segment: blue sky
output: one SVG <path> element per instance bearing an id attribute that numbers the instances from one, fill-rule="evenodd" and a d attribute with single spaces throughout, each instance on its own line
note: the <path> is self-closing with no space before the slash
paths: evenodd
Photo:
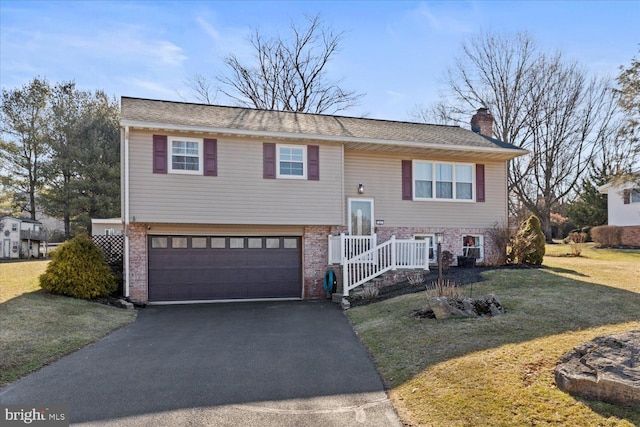
<path id="1" fill-rule="evenodd" d="M 578 60 L 590 73 L 616 75 L 619 65 L 627 65 L 640 49 L 640 1 L 521 1 L 479 1 L 313 2 L 242 2 L 189 2 L 11 1 L 0 0 L 0 85 L 6 89 L 18 87 L 39 75 L 53 82 L 74 80 L 82 90 L 104 89 L 109 95 L 174 100 L 194 100 L 184 85 L 184 80 L 196 73 L 213 76 L 223 70 L 222 58 L 231 51 L 242 58 L 251 55 L 246 36 L 257 26 L 266 34 L 278 31 L 284 33 L 292 22 L 301 23 L 304 16 L 320 13 L 326 23 L 345 33 L 340 51 L 331 64 L 329 71 L 331 78 L 342 78 L 343 88 L 366 93 L 359 105 L 341 114 L 406 121 L 416 104 L 430 104 L 438 101 L 446 70 L 459 52 L 461 42 L 480 31 L 503 32 L 529 31 L 545 50 L 561 49 L 570 58 Z M 231 104 L 220 95 L 215 101 L 220 104 Z"/>

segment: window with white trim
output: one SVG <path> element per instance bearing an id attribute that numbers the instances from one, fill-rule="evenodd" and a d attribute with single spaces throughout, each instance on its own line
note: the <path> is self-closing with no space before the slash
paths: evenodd
<path id="1" fill-rule="evenodd" d="M 631 203 L 640 203 L 640 189 L 634 189 L 631 191 L 631 195 L 630 199 Z"/>
<path id="2" fill-rule="evenodd" d="M 435 263 L 436 262 L 437 262 L 436 256 L 437 258 L 437 251 L 435 235 L 433 234 L 418 234 L 414 235 L 414 240 L 425 240 L 427 237 L 429 240 L 429 262 Z"/>
<path id="3" fill-rule="evenodd" d="M 306 160 L 306 146 L 277 145 L 277 178 L 293 178 L 306 179 L 307 175 Z"/>
<path id="4" fill-rule="evenodd" d="M 196 174 L 202 174 L 203 168 L 203 141 L 199 139 L 179 137 L 169 137 L 169 148 L 170 152 L 168 170 L 171 173 Z"/>
<path id="5" fill-rule="evenodd" d="M 462 239 L 463 253 L 462 251 L 463 256 L 476 258 L 478 261 L 482 261 L 484 258 L 484 240 L 482 235 L 464 235 Z"/>
<path id="6" fill-rule="evenodd" d="M 474 164 L 439 162 L 421 161 L 413 160 L 413 200 L 449 200 L 472 201 L 474 197 Z"/>
<path id="7" fill-rule="evenodd" d="M 11 227 L 11 231 L 15 232 L 16 231 L 18 230 L 18 225 L 16 223 L 12 223 Z"/>

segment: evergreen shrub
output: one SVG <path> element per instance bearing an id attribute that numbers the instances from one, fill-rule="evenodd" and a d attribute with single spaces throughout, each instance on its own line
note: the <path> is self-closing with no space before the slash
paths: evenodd
<path id="1" fill-rule="evenodd" d="M 83 299 L 89 299 L 107 296 L 117 290 L 117 283 L 106 262 L 102 250 L 95 245 L 88 237 L 78 236 L 58 248 L 55 253 L 45 272 L 40 277 L 40 284 L 42 288 L 53 294 L 63 295 Z"/>
<path id="2" fill-rule="evenodd" d="M 535 215 L 531 215 L 518 231 L 514 240 L 509 256 L 511 262 L 515 264 L 538 265 L 542 264 L 545 253 L 545 246 L 546 242 L 544 234 L 542 230 L 540 221 Z"/>

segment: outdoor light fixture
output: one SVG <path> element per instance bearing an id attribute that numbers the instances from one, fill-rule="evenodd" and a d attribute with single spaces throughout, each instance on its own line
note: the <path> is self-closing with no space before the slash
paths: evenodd
<path id="1" fill-rule="evenodd" d="M 364 185 L 361 183 L 358 184 L 358 190 L 357 188 L 358 194 L 364 194 L 365 192 Z"/>
<path id="2" fill-rule="evenodd" d="M 442 244 L 444 239 L 444 232 L 436 232 L 435 235 L 436 239 L 436 243 L 438 244 Z"/>

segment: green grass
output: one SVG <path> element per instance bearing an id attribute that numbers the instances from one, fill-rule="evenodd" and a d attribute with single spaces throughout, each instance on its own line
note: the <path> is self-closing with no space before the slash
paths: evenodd
<path id="1" fill-rule="evenodd" d="M 556 256 L 545 256 L 545 267 L 540 269 L 506 269 L 484 273 L 484 281 L 473 285 L 473 295 L 495 293 L 508 310 L 507 314 L 489 319 L 442 320 L 413 318 L 413 310 L 424 308 L 428 301 L 423 293 L 403 296 L 367 306 L 355 308 L 346 312 L 357 332 L 371 352 L 389 390 L 389 394 L 403 421 L 408 425 L 451 426 L 588 425 L 640 425 L 640 410 L 577 399 L 556 389 L 553 378 L 553 370 L 559 358 L 576 345 L 600 335 L 640 328 L 640 290 L 638 284 L 640 273 L 640 251 L 618 251 L 587 248 L 579 258 Z M 560 255 L 569 248 L 550 244 L 547 253 Z"/>
<path id="2" fill-rule="evenodd" d="M 97 340 L 112 331 L 129 323 L 135 319 L 136 313 L 132 310 L 123 310 L 96 303 L 48 294 L 40 290 L 38 277 L 46 268 L 48 261 L 31 261 L 25 262 L 0 263 L 0 386 L 5 385 L 63 356 Z"/>

